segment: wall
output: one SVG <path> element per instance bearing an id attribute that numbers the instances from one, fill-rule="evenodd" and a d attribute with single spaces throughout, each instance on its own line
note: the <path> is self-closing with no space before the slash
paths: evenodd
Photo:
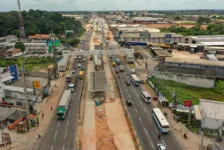
<path id="1" fill-rule="evenodd" d="M 223 120 L 219 119 L 209 118 L 211 117 L 205 117 L 204 122 L 204 128 L 211 129 L 217 129 L 221 126 L 223 125 L 224 119 Z"/>
<path id="2" fill-rule="evenodd" d="M 215 84 L 215 79 L 210 79 L 202 77 L 190 75 L 182 74 L 178 74 L 166 72 L 159 72 L 157 71 L 155 75 L 156 78 L 158 78 L 166 80 L 172 80 L 177 82 L 182 83 L 193 86 L 198 87 L 210 88 L 214 88 Z"/>

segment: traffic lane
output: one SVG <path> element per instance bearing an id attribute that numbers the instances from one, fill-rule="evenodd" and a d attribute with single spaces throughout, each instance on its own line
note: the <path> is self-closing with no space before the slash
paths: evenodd
<path id="1" fill-rule="evenodd" d="M 125 103 L 128 99 L 129 100 L 133 102 L 133 106 L 127 107 L 128 112 L 130 117 L 131 117 L 131 121 L 134 127 L 134 128 L 137 132 L 136 131 L 139 140 L 141 144 L 143 149 L 148 150 L 148 149 L 152 149 L 154 148 L 153 145 L 150 145 L 150 139 L 146 136 L 148 136 L 146 130 L 142 124 L 142 122 L 138 119 L 140 118 L 137 110 L 135 105 L 136 105 L 133 99 L 131 94 L 130 93 L 130 87 L 132 86 L 128 86 L 125 84 L 126 78 L 121 75 L 120 76 L 119 80 L 116 76 L 116 80 L 118 81 L 118 86 L 119 86 L 122 93 L 122 96 Z M 122 72 L 121 74 L 123 74 Z M 126 106 L 126 103 L 125 104 Z"/>

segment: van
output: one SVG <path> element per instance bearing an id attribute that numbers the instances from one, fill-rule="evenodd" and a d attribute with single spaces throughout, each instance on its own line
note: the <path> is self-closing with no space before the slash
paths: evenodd
<path id="1" fill-rule="evenodd" d="M 141 93 L 142 100 L 143 99 L 146 103 L 150 103 L 151 101 L 151 96 L 147 93 L 149 92 L 143 91 Z"/>
<path id="2" fill-rule="evenodd" d="M 121 60 L 120 59 L 116 59 L 116 64 L 119 65 L 121 64 Z"/>

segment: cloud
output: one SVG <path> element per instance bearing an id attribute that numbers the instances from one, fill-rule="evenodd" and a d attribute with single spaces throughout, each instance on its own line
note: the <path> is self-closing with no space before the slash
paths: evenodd
<path id="1" fill-rule="evenodd" d="M 64 11 L 87 10 L 91 11 L 98 10 L 153 10 L 174 10 L 179 9 L 177 10 L 184 9 L 222 9 L 224 5 L 224 0 L 20 0 L 22 10 L 37 9 L 51 11 Z M 18 8 L 17 4 L 17 0 L 0 0 L 1 4 L 0 11 L 4 11 L 17 10 Z"/>

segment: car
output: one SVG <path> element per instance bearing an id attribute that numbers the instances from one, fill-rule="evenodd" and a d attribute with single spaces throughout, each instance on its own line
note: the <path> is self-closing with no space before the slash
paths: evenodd
<path id="1" fill-rule="evenodd" d="M 116 68 L 115 71 L 118 75 L 119 71 L 118 68 L 117 70 Z"/>
<path id="2" fill-rule="evenodd" d="M 86 59 L 84 58 L 82 60 L 84 63 Z"/>
<path id="3" fill-rule="evenodd" d="M 82 67 L 81 66 L 80 62 L 78 65 L 78 68 Z"/>
<path id="4" fill-rule="evenodd" d="M 127 107 L 128 106 L 132 106 L 133 105 L 132 101 L 128 100 L 126 102 Z"/>
<path id="5" fill-rule="evenodd" d="M 160 150 L 166 150 L 166 147 L 162 144 L 157 144 L 157 149 Z"/>
<path id="6" fill-rule="evenodd" d="M 127 86 L 130 86 L 130 81 L 126 80 L 128 81 L 125 82 Z"/>
<path id="7" fill-rule="evenodd" d="M 81 70 L 85 70 L 85 66 L 83 66 L 82 65 Z"/>
<path id="8" fill-rule="evenodd" d="M 70 72 L 73 74 L 75 74 L 76 71 L 74 70 Z"/>

